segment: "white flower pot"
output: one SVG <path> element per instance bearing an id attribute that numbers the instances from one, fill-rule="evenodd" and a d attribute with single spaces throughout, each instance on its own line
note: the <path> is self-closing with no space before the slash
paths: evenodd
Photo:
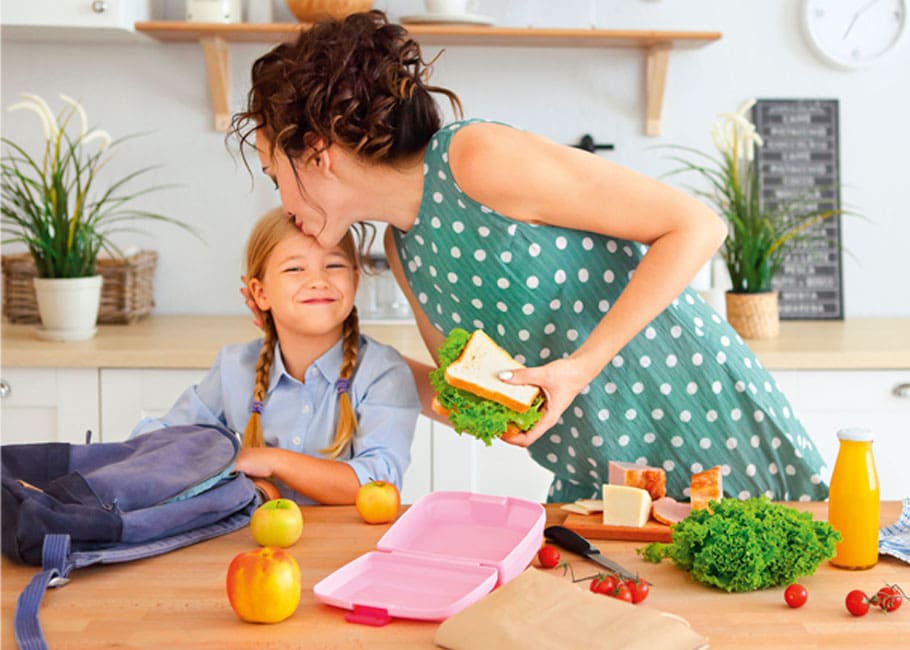
<path id="1" fill-rule="evenodd" d="M 42 324 L 35 332 L 40 339 L 59 341 L 69 341 L 89 339 L 95 335 L 101 295 L 102 275 L 74 278 L 33 278 L 39 312 Z"/>

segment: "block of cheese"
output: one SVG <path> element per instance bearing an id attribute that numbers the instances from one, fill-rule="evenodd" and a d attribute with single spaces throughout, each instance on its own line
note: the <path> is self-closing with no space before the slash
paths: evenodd
<path id="1" fill-rule="evenodd" d="M 722 475 L 720 466 L 714 467 L 692 475 L 690 486 L 690 497 L 692 510 L 702 509 L 707 508 L 710 501 L 715 500 L 719 500 L 723 498 Z"/>
<path id="2" fill-rule="evenodd" d="M 647 490 L 654 501 L 666 496 L 666 472 L 661 468 L 650 467 L 643 464 L 614 461 L 608 461 L 608 484 L 636 487 Z"/>
<path id="3" fill-rule="evenodd" d="M 618 526 L 643 527 L 648 521 L 650 516 L 652 501 L 650 495 L 646 490 L 635 487 L 603 484 L 603 503 L 604 507 L 602 517 L 603 525 Z"/>

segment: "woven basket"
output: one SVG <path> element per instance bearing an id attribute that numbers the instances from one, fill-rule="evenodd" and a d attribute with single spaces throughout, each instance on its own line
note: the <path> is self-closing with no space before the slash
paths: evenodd
<path id="1" fill-rule="evenodd" d="M 760 293 L 741 293 L 727 292 L 725 296 L 726 300 L 726 314 L 728 322 L 744 339 L 758 339 L 773 338 L 779 335 L 780 324 L 778 306 L 778 292 L 774 290 Z"/>
<path id="2" fill-rule="evenodd" d="M 149 314 L 154 306 L 154 295 L 153 278 L 158 256 L 156 251 L 142 251 L 123 259 L 98 259 L 96 269 L 103 279 L 98 324 L 130 324 Z M 32 279 L 37 276 L 36 268 L 29 253 L 2 257 L 3 289 L 3 314 L 12 323 L 40 323 L 40 318 Z"/>

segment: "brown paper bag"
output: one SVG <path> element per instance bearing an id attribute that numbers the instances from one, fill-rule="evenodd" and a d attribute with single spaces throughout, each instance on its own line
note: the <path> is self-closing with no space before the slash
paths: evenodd
<path id="1" fill-rule="evenodd" d="M 531 567 L 518 577 L 442 623 L 438 629 L 434 640 L 437 645 L 450 650 L 478 650 L 518 648 L 522 650 L 548 650 L 588 648 L 686 650 L 694 650 L 707 647 L 707 639 L 696 633 L 683 618 L 641 606 L 637 606 L 580 588 L 566 579 L 551 575 Z"/>

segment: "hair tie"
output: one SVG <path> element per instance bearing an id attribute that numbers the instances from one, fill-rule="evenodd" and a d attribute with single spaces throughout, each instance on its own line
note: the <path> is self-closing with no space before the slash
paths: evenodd
<path id="1" fill-rule="evenodd" d="M 350 383 L 348 379 L 341 378 L 336 381 L 336 390 L 339 395 L 348 391 L 350 387 Z"/>
<path id="2" fill-rule="evenodd" d="M 263 407 L 263 402 L 258 400 L 253 400 L 251 407 L 251 413 L 262 413 Z"/>

